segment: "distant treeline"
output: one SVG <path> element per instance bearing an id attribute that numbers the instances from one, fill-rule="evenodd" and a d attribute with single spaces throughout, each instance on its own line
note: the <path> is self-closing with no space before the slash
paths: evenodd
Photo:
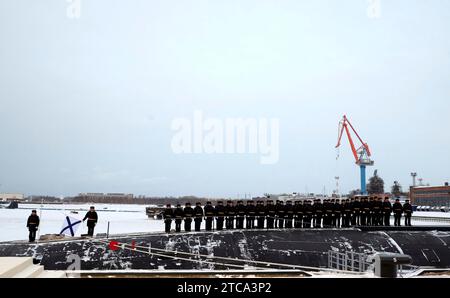
<path id="1" fill-rule="evenodd" d="M 216 202 L 216 199 L 211 199 L 193 196 L 173 197 L 145 197 L 125 198 L 121 197 L 115 198 L 110 197 L 106 198 L 100 198 L 80 196 L 76 196 L 72 197 L 68 197 L 64 198 L 64 203 L 99 203 L 122 204 L 134 204 L 157 205 L 164 205 L 168 203 L 174 205 L 178 203 L 183 204 L 183 205 L 189 201 L 192 205 L 199 201 L 203 206 L 208 201 Z"/>

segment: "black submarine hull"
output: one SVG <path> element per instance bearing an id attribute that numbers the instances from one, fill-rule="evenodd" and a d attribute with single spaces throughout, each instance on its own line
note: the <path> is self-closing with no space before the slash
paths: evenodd
<path id="1" fill-rule="evenodd" d="M 412 265 L 416 266 L 438 268 L 450 268 L 450 228 L 424 227 L 420 228 L 395 228 L 379 229 L 375 228 L 339 229 L 302 229 L 280 230 L 241 230 L 205 232 L 173 233 L 155 233 L 117 236 L 107 238 L 79 239 L 33 244 L 14 242 L 0 242 L 0 256 L 30 256 L 40 261 L 46 270 L 66 270 L 73 262 L 73 255 L 79 256 L 81 270 L 163 269 L 168 270 L 212 270 L 235 269 L 226 265 L 224 261 L 214 263 L 214 257 L 236 258 L 242 260 L 276 263 L 322 268 L 328 268 L 328 251 L 364 253 L 370 255 L 380 252 L 387 252 L 409 254 L 412 258 Z M 148 254 L 150 247 L 155 252 L 163 254 L 163 250 L 176 258 L 161 255 Z M 110 240 L 119 242 L 118 249 L 113 251 L 108 244 Z M 138 251 L 120 248 L 120 243 L 126 243 L 129 249 L 132 244 L 137 247 Z M 173 254 L 174 251 L 190 253 L 189 255 Z M 210 258 L 196 257 L 207 254 Z M 212 262 L 200 262 L 204 260 Z"/>

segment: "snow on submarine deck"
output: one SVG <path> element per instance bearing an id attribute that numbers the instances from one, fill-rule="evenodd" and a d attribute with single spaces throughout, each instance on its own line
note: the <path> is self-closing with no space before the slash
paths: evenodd
<path id="1" fill-rule="evenodd" d="M 178 256 L 190 259 L 196 259 L 195 254 L 295 265 L 328 268 L 328 252 L 332 250 L 341 252 L 350 251 L 369 254 L 380 252 L 404 253 L 412 257 L 414 266 L 438 268 L 450 268 L 450 227 L 391 228 L 317 229 L 259 230 L 239 230 L 206 232 L 154 233 L 131 234 L 110 236 L 109 239 L 101 238 L 84 239 L 76 238 L 66 240 L 43 242 L 33 244 L 17 241 L 0 243 L 0 256 L 31 256 L 40 261 L 46 270 L 66 270 L 73 261 L 69 256 L 74 254 L 80 257 L 82 270 L 137 270 L 141 269 L 176 270 L 214 270 L 235 269 L 223 264 L 176 259 L 158 255 L 153 255 L 143 252 L 149 250 L 141 248 L 139 252 L 126 249 L 111 250 L 107 242 L 113 240 L 130 245 L 134 242 L 136 246 L 154 249 L 162 249 L 169 252 L 177 251 L 193 254 L 189 256 L 179 254 Z"/>

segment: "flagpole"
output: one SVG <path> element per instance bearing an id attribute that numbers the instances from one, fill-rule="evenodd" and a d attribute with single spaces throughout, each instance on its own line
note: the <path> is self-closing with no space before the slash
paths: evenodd
<path id="1" fill-rule="evenodd" d="M 39 214 L 39 224 L 37 236 L 37 241 L 35 242 L 39 243 L 40 234 L 42 219 L 42 210 L 43 202 L 43 198 L 41 198 L 41 202 Z"/>

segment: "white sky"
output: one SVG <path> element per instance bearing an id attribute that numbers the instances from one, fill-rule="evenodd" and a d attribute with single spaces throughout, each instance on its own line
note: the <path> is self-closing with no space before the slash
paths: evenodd
<path id="1" fill-rule="evenodd" d="M 223 1 L 190 0 L 176 1 L 81 1 L 82 7 L 80 19 L 67 18 L 67 1 L 0 0 L 0 192 L 21 192 L 27 194 L 71 195 L 81 192 L 126 192 L 150 195 L 177 195 L 234 196 L 245 193 L 314 192 L 331 191 L 334 187 L 334 177 L 339 174 L 343 191 L 359 188 L 359 170 L 354 163 L 346 139 L 337 162 L 335 148 L 338 121 L 346 113 L 372 148 L 375 167 L 367 169 L 369 177 L 376 168 L 389 188 L 397 179 L 406 189 L 411 182 L 410 172 L 415 170 L 425 183 L 440 184 L 450 180 L 450 137 L 450 2 L 446 0 L 381 0 L 381 15 L 377 20 L 367 16 L 368 0 L 327 1 L 279 1 L 257 0 Z M 169 126 L 175 117 L 192 118 L 195 109 L 202 111 L 206 117 L 274 117 L 280 120 L 280 159 L 276 165 L 261 165 L 257 154 L 174 155 L 169 144 L 174 133 Z"/>

